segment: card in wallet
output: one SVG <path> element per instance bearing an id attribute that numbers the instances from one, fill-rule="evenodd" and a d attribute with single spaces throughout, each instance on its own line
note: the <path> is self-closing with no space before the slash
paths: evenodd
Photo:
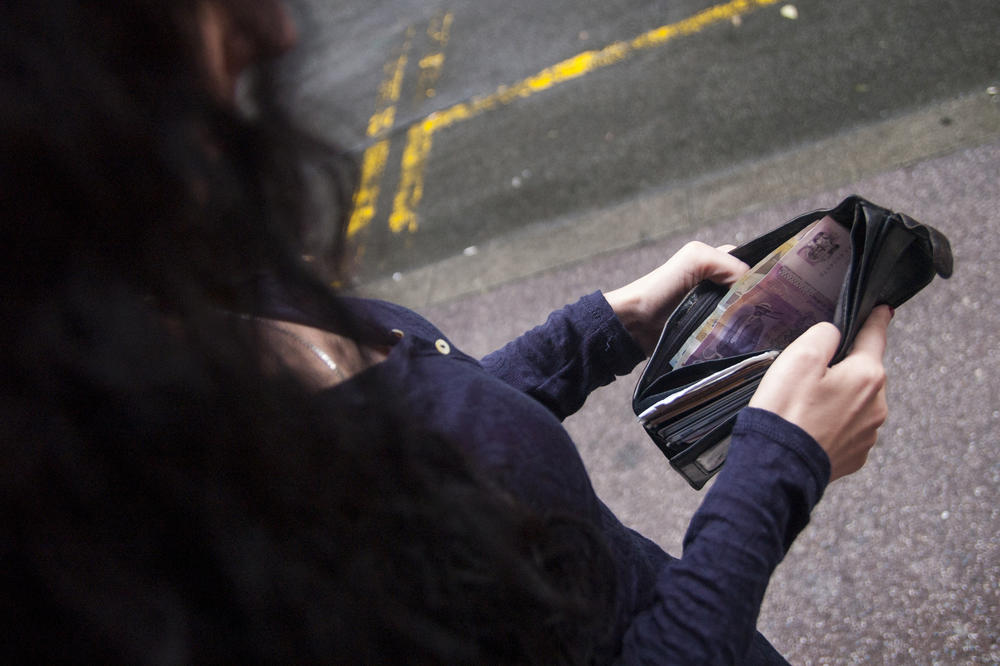
<path id="1" fill-rule="evenodd" d="M 722 468 L 728 449 L 729 437 L 739 411 L 747 405 L 763 375 L 782 349 L 817 321 L 830 321 L 843 333 L 831 365 L 846 356 L 862 324 L 876 305 L 886 304 L 896 309 L 937 276 L 950 277 L 954 265 L 948 239 L 936 229 L 852 195 L 834 208 L 807 213 L 731 251 L 752 269 L 730 288 L 706 280 L 689 292 L 671 315 L 633 393 L 633 409 L 641 424 L 675 469 L 697 490 Z"/>

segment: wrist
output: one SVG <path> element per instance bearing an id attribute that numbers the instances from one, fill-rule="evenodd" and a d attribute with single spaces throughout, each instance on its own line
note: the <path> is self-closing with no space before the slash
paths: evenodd
<path id="1" fill-rule="evenodd" d="M 650 314 L 642 296 L 629 285 L 603 294 L 605 298 L 616 316 L 625 329 L 648 357 L 658 338 L 659 330 L 651 335 L 648 325 Z"/>
<path id="2" fill-rule="evenodd" d="M 629 328 L 637 321 L 637 314 L 640 308 L 640 298 L 629 290 L 627 286 L 618 289 L 604 293 L 605 298 L 619 320 Z"/>

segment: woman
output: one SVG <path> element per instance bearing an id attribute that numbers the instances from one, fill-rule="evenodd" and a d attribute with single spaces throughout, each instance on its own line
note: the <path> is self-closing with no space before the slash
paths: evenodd
<path id="1" fill-rule="evenodd" d="M 93 661 L 290 661 L 460 663 L 767 663 L 782 659 L 753 628 L 767 581 L 830 480 L 859 469 L 886 414 L 881 359 L 890 313 L 876 308 L 847 360 L 827 368 L 840 334 L 830 325 L 815 326 L 789 347 L 772 367 L 736 427 L 728 462 L 694 518 L 680 560 L 623 526 L 597 498 L 560 419 L 579 408 L 589 391 L 632 369 L 649 351 L 668 313 L 687 289 L 703 278 L 729 284 L 747 268 L 723 251 L 691 243 L 653 273 L 608 294 L 592 293 L 480 362 L 463 354 L 435 327 L 402 307 L 332 295 L 301 261 L 295 239 L 314 210 L 300 170 L 318 158 L 339 175 L 338 162 L 287 128 L 265 102 L 253 122 L 236 113 L 231 97 L 243 68 L 289 47 L 295 32 L 278 3 L 213 0 L 102 2 L 41 0 L 2 6 L 3 308 L 0 438 L 4 445 L 2 583 L 10 658 Z M 341 201 L 351 188 L 340 174 Z"/>

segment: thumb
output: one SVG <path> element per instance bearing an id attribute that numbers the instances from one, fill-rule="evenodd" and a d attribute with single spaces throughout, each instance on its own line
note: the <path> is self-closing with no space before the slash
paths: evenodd
<path id="1" fill-rule="evenodd" d="M 871 360 L 880 362 L 885 352 L 887 331 L 892 315 L 892 311 L 888 306 L 880 305 L 873 310 L 865 322 L 855 339 L 852 351 L 855 355 L 864 356 Z"/>
<path id="2" fill-rule="evenodd" d="M 832 323 L 822 322 L 811 327 L 781 352 L 764 375 L 758 388 L 749 402 L 750 406 L 766 409 L 795 422 L 793 418 L 797 413 L 796 400 L 805 390 L 819 382 L 825 377 L 829 363 L 835 353 L 841 338 L 840 332 Z"/>
<path id="3" fill-rule="evenodd" d="M 837 350 L 841 339 L 841 334 L 838 328 L 829 322 L 820 322 L 809 328 L 786 348 L 775 361 L 772 367 L 779 366 L 779 371 L 785 366 L 796 374 L 811 370 L 823 374 Z"/>
<path id="4" fill-rule="evenodd" d="M 735 282 L 746 273 L 750 268 L 746 263 L 729 253 L 725 248 L 734 246 L 724 246 L 717 248 L 711 248 L 706 246 L 704 254 L 700 257 L 701 261 L 695 267 L 698 281 L 708 279 L 718 284 L 729 285 Z"/>

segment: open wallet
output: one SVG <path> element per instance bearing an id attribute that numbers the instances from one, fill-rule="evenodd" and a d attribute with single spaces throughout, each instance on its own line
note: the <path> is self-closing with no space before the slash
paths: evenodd
<path id="1" fill-rule="evenodd" d="M 831 366 L 850 351 L 858 331 L 874 307 L 884 303 L 896 309 L 937 276 L 950 277 L 954 265 L 948 239 L 936 229 L 852 195 L 834 208 L 804 214 L 730 252 L 752 268 L 730 288 L 705 280 L 688 293 L 667 321 L 633 394 L 633 409 L 641 424 L 675 469 L 697 490 L 721 469 L 728 452 L 729 437 L 739 411 L 747 405 L 764 374 L 781 350 L 816 322 L 831 321 L 843 334 Z"/>

